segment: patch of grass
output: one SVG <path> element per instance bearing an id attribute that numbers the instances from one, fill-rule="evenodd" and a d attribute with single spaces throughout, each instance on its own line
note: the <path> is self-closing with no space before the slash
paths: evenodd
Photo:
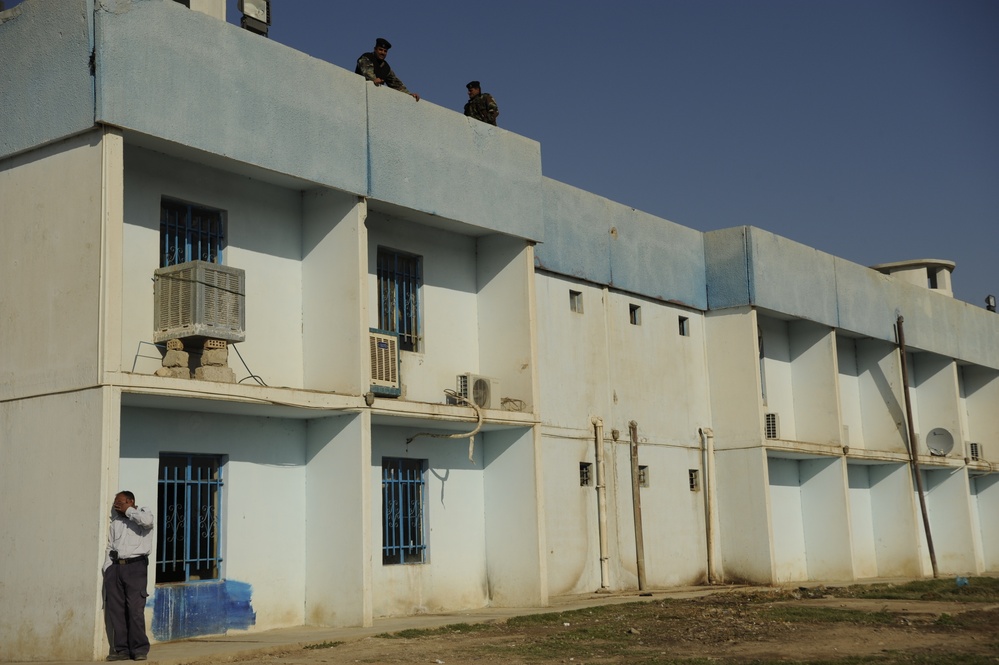
<path id="1" fill-rule="evenodd" d="M 316 650 L 333 648 L 341 645 L 345 643 L 344 641 L 324 641 L 324 642 L 313 644 L 303 646 L 303 649 L 310 650 Z"/>
<path id="2" fill-rule="evenodd" d="M 426 637 L 436 637 L 446 635 L 467 634 L 481 632 L 491 630 L 495 624 L 493 623 L 462 623 L 447 625 L 435 628 L 421 629 L 407 629 L 393 633 L 383 633 L 375 635 L 376 638 L 391 639 L 416 639 Z"/>
<path id="3" fill-rule="evenodd" d="M 920 580 L 898 585 L 890 584 L 854 585 L 843 587 L 830 587 L 823 590 L 826 594 L 839 597 L 915 600 L 948 600 L 978 602 L 999 602 L 999 577 L 969 577 L 967 586 L 958 586 L 954 577 L 936 579 Z"/>
<path id="4" fill-rule="evenodd" d="M 891 613 L 882 611 L 870 612 L 859 610 L 787 605 L 765 609 L 761 611 L 761 617 L 771 620 L 790 622 L 811 623 L 839 623 L 843 622 L 864 625 L 880 625 L 897 623 L 897 617 Z"/>

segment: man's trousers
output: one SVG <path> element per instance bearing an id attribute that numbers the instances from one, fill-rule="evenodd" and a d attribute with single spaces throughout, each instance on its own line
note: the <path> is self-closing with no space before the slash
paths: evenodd
<path id="1" fill-rule="evenodd" d="M 111 631 L 111 653 L 126 654 L 133 656 L 148 654 L 150 646 L 145 630 L 144 610 L 146 597 L 148 559 L 144 558 L 124 564 L 113 563 L 104 573 L 105 598 L 105 611 Z"/>

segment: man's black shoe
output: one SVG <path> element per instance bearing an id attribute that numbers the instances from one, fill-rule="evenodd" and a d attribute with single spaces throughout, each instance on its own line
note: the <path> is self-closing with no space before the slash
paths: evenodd
<path id="1" fill-rule="evenodd" d="M 130 659 L 129 655 L 125 653 L 115 653 L 107 656 L 106 661 L 122 661 Z"/>

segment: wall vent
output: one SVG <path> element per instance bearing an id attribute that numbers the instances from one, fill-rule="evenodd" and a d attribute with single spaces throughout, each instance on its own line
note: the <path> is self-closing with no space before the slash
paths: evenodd
<path id="1" fill-rule="evenodd" d="M 397 396 L 401 394 L 401 390 L 399 374 L 399 355 L 398 334 L 393 332 L 375 329 L 369 329 L 369 340 L 371 371 L 371 391 L 381 395 L 390 395 Z"/>
<path id="2" fill-rule="evenodd" d="M 154 342 L 160 342 L 168 340 L 197 337 L 238 342 L 245 341 L 245 270 L 204 261 L 191 261 L 154 270 Z"/>
<path id="3" fill-rule="evenodd" d="M 972 461 L 978 461 L 982 460 L 981 453 L 981 447 L 979 443 L 973 442 L 969 442 L 968 446 L 969 448 L 969 456 Z"/>
<path id="4" fill-rule="evenodd" d="M 780 438 L 778 413 L 765 413 L 765 439 L 778 439 Z"/>
<path id="5" fill-rule="evenodd" d="M 480 407 L 488 409 L 499 409 L 500 398 L 499 393 L 499 382 L 495 379 L 467 373 L 456 375 L 456 390 L 457 394 L 470 400 Z M 460 404 L 461 400 L 453 400 Z"/>

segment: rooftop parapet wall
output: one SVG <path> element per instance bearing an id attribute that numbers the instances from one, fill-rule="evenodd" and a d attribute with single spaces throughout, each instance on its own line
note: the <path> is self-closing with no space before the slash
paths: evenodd
<path id="1" fill-rule="evenodd" d="M 89 63 L 92 46 L 90 23 L 93 12 L 93 0 L 62 0 L 48 4 L 25 2 L 0 14 L 0 142 L 0 159 L 42 145 L 79 133 L 93 126 L 94 114 L 94 87 Z"/>
<path id="2" fill-rule="evenodd" d="M 143 0 L 101 0 L 96 13 L 97 122 L 102 122 L 323 185 L 358 194 L 367 193 L 366 103 L 364 81 L 354 74 L 174 2 Z"/>
<path id="3" fill-rule="evenodd" d="M 904 316 L 908 346 L 988 367 L 999 368 L 999 316 L 983 309 L 817 250 L 759 229 L 747 226 L 708 232 L 705 236 L 708 282 L 708 306 L 713 309 L 752 305 L 877 339 L 895 342 L 895 324 L 898 315 Z"/>
<path id="4" fill-rule="evenodd" d="M 470 118 L 423 100 L 418 102 L 404 93 L 366 83 L 369 130 L 369 196 L 374 199 L 488 229 L 537 241 L 543 241 L 541 167 L 540 145 L 535 141 Z"/>
<path id="5" fill-rule="evenodd" d="M 536 265 L 544 269 L 656 299 L 672 301 L 698 309 L 707 309 L 703 236 L 700 232 L 648 214 L 545 177 L 543 181 L 545 233 L 545 242 L 536 248 Z"/>

